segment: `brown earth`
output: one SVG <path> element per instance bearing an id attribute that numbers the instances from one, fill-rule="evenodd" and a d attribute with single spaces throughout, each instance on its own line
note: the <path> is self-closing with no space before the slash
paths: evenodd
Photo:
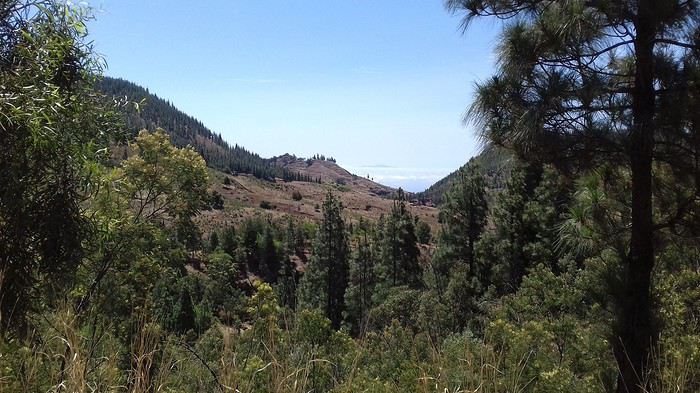
<path id="1" fill-rule="evenodd" d="M 330 191 L 340 198 L 345 208 L 344 214 L 347 222 L 356 222 L 361 218 L 373 221 L 389 213 L 394 202 L 389 196 L 395 193 L 393 189 L 351 174 L 331 161 L 314 160 L 311 164 L 298 170 L 315 178 L 321 177 L 322 183 L 294 181 L 286 182 L 279 180 L 272 182 L 258 179 L 250 175 L 229 175 L 210 169 L 210 189 L 219 192 L 223 197 L 225 202 L 223 210 L 203 211 L 195 220 L 205 234 L 214 229 L 238 224 L 247 218 L 257 214 L 265 214 L 272 220 L 277 220 L 289 215 L 301 220 L 320 221 L 322 217 L 321 206 L 326 195 Z M 421 220 L 429 224 L 435 234 L 438 227 L 438 209 L 409 202 L 409 210 Z M 305 160 L 294 159 L 286 163 L 290 169 L 306 164 Z M 301 194 L 302 199 L 296 202 L 292 196 L 295 191 Z M 261 208 L 261 202 L 266 202 L 272 207 L 268 209 Z M 229 180 L 231 185 L 224 185 L 226 176 Z"/>
<path id="2" fill-rule="evenodd" d="M 358 191 L 364 191 L 370 194 L 387 197 L 392 195 L 397 190 L 375 182 L 371 180 L 351 173 L 334 162 L 325 160 L 315 160 L 299 158 L 290 154 L 286 154 L 281 156 L 275 157 L 270 160 L 273 164 L 287 169 L 291 171 L 310 176 L 314 180 L 319 179 L 324 183 L 334 183 L 340 185 L 346 185 Z"/>

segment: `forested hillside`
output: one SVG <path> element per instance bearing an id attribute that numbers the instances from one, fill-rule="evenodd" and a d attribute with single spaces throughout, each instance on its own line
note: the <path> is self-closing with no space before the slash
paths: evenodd
<path id="1" fill-rule="evenodd" d="M 447 0 L 447 10 L 464 17 L 465 27 L 476 18 L 494 17 L 504 21 L 495 76 L 479 83 L 468 115 L 488 143 L 499 148 L 470 162 L 431 191 L 441 198 L 438 223 L 434 207 L 418 206 L 400 189 L 387 198 L 362 199 L 346 180 L 357 180 L 327 160 L 314 168 L 336 180 L 320 183 L 271 181 L 230 173 L 235 162 L 264 178 L 272 175 L 259 157 L 226 144 L 191 118 L 158 99 L 147 116 L 130 111 L 124 128 L 122 105 L 96 90 L 96 82 L 132 90 L 132 101 L 146 91 L 118 80 L 100 81 L 103 62 L 94 53 L 85 27 L 92 15 L 86 6 L 54 0 L 13 0 L 0 2 L 0 347 L 0 392 L 253 392 L 301 392 L 680 393 L 700 391 L 700 89 L 700 3 L 693 1 L 524 1 Z M 130 134 L 128 153 L 113 160 L 124 134 Z M 307 163 L 289 156 L 280 158 L 293 166 Z"/>
<path id="2" fill-rule="evenodd" d="M 507 151 L 497 146 L 490 146 L 478 155 L 469 160 L 469 162 L 462 167 L 436 182 L 424 191 L 416 194 L 417 198 L 424 201 L 429 201 L 438 204 L 443 202 L 445 194 L 456 180 L 461 170 L 466 169 L 467 166 L 475 166 L 480 173 L 486 178 L 487 185 L 489 189 L 494 190 L 502 189 L 510 173 L 511 168 L 515 165 L 513 156 Z"/>
<path id="3" fill-rule="evenodd" d="M 157 128 L 162 128 L 166 130 L 176 146 L 184 147 L 190 145 L 205 159 L 208 165 L 214 168 L 232 173 L 247 173 L 262 179 L 272 180 L 277 177 L 287 180 L 313 181 L 308 177 L 274 165 L 268 161 L 238 145 L 231 145 L 222 138 L 221 134 L 213 132 L 204 126 L 200 121 L 176 108 L 173 104 L 151 93 L 146 89 L 126 80 L 107 77 L 100 79 L 97 85 L 98 90 L 109 97 L 125 98 L 137 105 L 127 105 L 121 107 L 125 117 L 126 125 L 133 135 L 143 129 L 153 131 Z"/>

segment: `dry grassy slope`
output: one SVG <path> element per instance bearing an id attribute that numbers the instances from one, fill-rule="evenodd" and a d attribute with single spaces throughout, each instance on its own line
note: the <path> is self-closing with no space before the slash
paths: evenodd
<path id="1" fill-rule="evenodd" d="M 307 160 L 293 156 L 288 154 L 269 159 L 274 164 L 292 171 L 311 176 L 312 180 L 320 177 L 321 181 L 325 183 L 343 183 L 356 190 L 362 191 L 381 196 L 389 196 L 393 194 L 394 189 L 380 184 L 363 177 L 355 175 L 333 162 L 324 160 Z"/>
<path id="2" fill-rule="evenodd" d="M 391 189 L 365 179 L 357 179 L 347 182 L 344 187 L 329 181 L 321 184 L 306 182 L 285 182 L 281 181 L 271 182 L 257 179 L 249 175 L 230 176 L 218 171 L 210 170 L 211 189 L 220 192 L 225 200 L 225 209 L 218 211 L 204 211 L 195 220 L 206 235 L 214 228 L 220 228 L 233 224 L 238 224 L 248 217 L 259 213 L 269 214 L 271 219 L 278 219 L 288 215 L 304 220 L 318 221 L 323 217 L 320 208 L 328 190 L 333 190 L 342 201 L 345 208 L 345 218 L 351 222 L 357 221 L 360 217 L 371 220 L 377 220 L 381 214 L 388 214 L 394 201 L 380 197 L 373 191 L 377 186 L 387 190 Z M 429 224 L 435 233 L 438 227 L 438 212 L 436 208 L 427 206 L 409 205 L 410 210 L 422 220 Z M 332 162 L 315 162 L 315 170 L 321 166 L 325 168 L 339 167 Z M 299 191 L 303 198 L 299 201 L 294 201 L 292 195 L 294 191 Z M 260 204 L 264 200 L 272 205 L 273 209 L 261 209 Z M 222 184 L 227 175 L 231 182 L 229 186 Z"/>

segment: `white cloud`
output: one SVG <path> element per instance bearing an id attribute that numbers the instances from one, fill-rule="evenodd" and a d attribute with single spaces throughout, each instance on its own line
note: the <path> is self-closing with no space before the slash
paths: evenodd
<path id="1" fill-rule="evenodd" d="M 453 171 L 453 168 L 423 168 L 401 167 L 375 166 L 354 166 L 350 165 L 345 168 L 359 176 L 366 176 L 367 174 L 377 182 L 394 187 L 401 187 L 414 192 L 421 191 L 438 181 Z"/>

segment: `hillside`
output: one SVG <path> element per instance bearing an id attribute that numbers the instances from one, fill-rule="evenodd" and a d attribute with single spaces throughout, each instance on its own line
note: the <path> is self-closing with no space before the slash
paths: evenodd
<path id="1" fill-rule="evenodd" d="M 345 215 L 349 222 L 356 222 L 361 218 L 366 220 L 375 221 L 382 215 L 389 215 L 393 203 L 392 199 L 379 196 L 371 190 L 392 190 L 386 187 L 362 178 L 350 181 L 345 185 L 327 181 L 322 183 L 294 181 L 287 182 L 279 180 L 275 182 L 266 181 L 247 175 L 232 176 L 218 171 L 210 171 L 210 188 L 223 196 L 225 202 L 223 210 L 210 210 L 201 212 L 195 221 L 206 235 L 211 228 L 219 228 L 243 222 L 246 218 L 262 213 L 269 215 L 273 219 L 289 215 L 303 221 L 307 219 L 318 223 L 322 218 L 321 205 L 328 191 L 333 191 L 342 202 L 345 209 Z M 421 220 L 430 225 L 434 232 L 438 230 L 438 210 L 434 207 L 409 204 L 408 209 Z M 329 166 L 318 161 L 313 165 L 317 168 Z M 296 191 L 301 195 L 301 200 L 295 200 L 293 196 Z M 336 165 L 335 169 L 348 172 Z M 265 201 L 267 208 L 260 208 Z"/>
<path id="2" fill-rule="evenodd" d="M 97 87 L 101 92 L 109 97 L 127 98 L 131 102 L 138 103 L 138 109 L 134 106 L 129 106 L 124 109 L 125 120 L 127 128 L 134 134 L 142 129 L 154 130 L 159 127 L 165 129 L 171 137 L 173 144 L 180 147 L 190 145 L 203 156 L 209 166 L 225 172 L 251 174 L 258 178 L 272 180 L 277 177 L 287 180 L 310 180 L 294 172 L 289 171 L 282 167 L 273 165 L 267 160 L 255 154 L 236 144 L 232 145 L 224 141 L 220 133 L 215 133 L 202 124 L 199 120 L 179 110 L 171 103 L 152 93 L 147 89 L 126 80 L 106 77 L 99 82 Z"/>
<path id="3" fill-rule="evenodd" d="M 472 158 L 463 166 L 460 169 L 468 165 L 478 165 L 479 170 L 486 179 L 488 188 L 496 190 L 502 188 L 509 175 L 512 164 L 513 157 L 509 152 L 501 148 L 495 147 L 489 147 L 477 156 Z M 423 201 L 428 201 L 439 204 L 452 183 L 456 179 L 459 169 L 458 169 L 435 183 L 424 191 L 416 194 L 417 198 Z"/>
<path id="4" fill-rule="evenodd" d="M 321 205 L 328 190 L 333 190 L 340 198 L 347 209 L 348 215 L 352 220 L 362 218 L 374 220 L 390 211 L 394 189 L 353 174 L 340 166 L 333 159 L 303 159 L 291 154 L 266 159 L 237 145 L 229 145 L 220 135 L 213 132 L 195 118 L 179 110 L 171 103 L 158 97 L 147 89 L 125 80 L 106 77 L 100 83 L 98 87 L 105 95 L 117 97 L 128 97 L 129 101 L 141 103 L 138 111 L 134 108 L 125 109 L 124 114 L 128 129 L 135 133 L 142 129 L 154 130 L 159 127 L 167 131 L 176 146 L 192 146 L 203 156 L 211 170 L 210 190 L 219 192 L 225 200 L 225 210 L 204 211 L 196 221 L 206 234 L 209 229 L 241 221 L 245 218 L 263 211 L 273 216 L 291 215 L 300 219 L 321 220 L 321 214 L 317 206 Z M 411 212 L 437 230 L 437 210 L 426 206 L 410 206 Z M 301 201 L 294 201 L 291 194 L 297 191 L 303 196 Z M 268 202 L 271 208 L 261 209 L 261 202 Z M 223 184 L 227 177 L 230 184 Z"/>
<path id="5" fill-rule="evenodd" d="M 390 187 L 382 185 L 371 180 L 351 173 L 337 164 L 336 161 L 320 159 L 309 159 L 299 158 L 290 154 L 285 154 L 281 156 L 274 157 L 270 160 L 273 164 L 294 173 L 298 173 L 314 180 L 319 180 L 324 183 L 334 183 L 338 185 L 346 185 L 350 187 L 354 190 L 362 190 L 378 196 L 390 196 L 395 190 Z"/>

